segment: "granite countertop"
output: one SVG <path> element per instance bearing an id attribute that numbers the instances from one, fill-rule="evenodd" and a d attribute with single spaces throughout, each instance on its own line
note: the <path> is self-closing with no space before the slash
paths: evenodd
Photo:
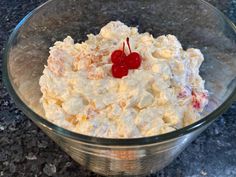
<path id="1" fill-rule="evenodd" d="M 13 101 L 7 92 L 2 82 L 2 77 L 0 77 L 0 176 L 7 177 L 13 176 L 22 177 L 54 176 L 57 177 L 72 177 L 99 176 L 78 165 L 29 120 L 21 111 L 17 109 Z M 203 176 L 214 177 L 236 177 L 236 102 L 226 112 L 203 133 L 172 163 L 167 167 L 156 174 L 149 175 L 152 177 L 180 177 L 184 176 L 191 177 L 199 177 Z M 3 46 L 16 24 L 30 11 L 47 0 L 0 0 L 0 66 L 2 62 Z M 236 23 L 236 0 L 207 0 L 222 11 L 232 20 Z M 0 75 L 2 75 L 1 70 Z"/>

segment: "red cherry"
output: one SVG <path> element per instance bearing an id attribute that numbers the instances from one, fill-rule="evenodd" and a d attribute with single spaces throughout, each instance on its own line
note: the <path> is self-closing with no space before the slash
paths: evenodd
<path id="1" fill-rule="evenodd" d="M 141 59 L 140 55 L 136 52 L 132 52 L 131 49 L 129 41 L 129 39 L 127 36 L 126 40 L 130 53 L 127 57 L 125 57 L 124 61 L 130 70 L 131 69 L 138 69 L 140 67 L 141 63 Z"/>
<path id="2" fill-rule="evenodd" d="M 111 57 L 111 61 L 114 63 L 119 63 L 123 62 L 125 57 L 126 57 L 125 53 L 124 52 L 125 44 L 123 41 L 123 50 L 116 50 L 112 53 Z"/>
<path id="3" fill-rule="evenodd" d="M 140 55 L 136 52 L 134 52 L 130 53 L 127 57 L 125 57 L 124 61 L 126 65 L 127 65 L 129 69 L 138 69 L 140 67 L 141 63 L 141 59 Z"/>
<path id="4" fill-rule="evenodd" d="M 112 67 L 112 73 L 113 77 L 117 78 L 121 78 L 128 75 L 128 68 L 124 63 L 121 63 L 117 64 L 113 64 Z"/>
<path id="5" fill-rule="evenodd" d="M 120 63 L 124 60 L 124 56 L 125 58 L 126 56 L 122 50 L 116 50 L 112 53 L 111 58 L 112 63 Z"/>

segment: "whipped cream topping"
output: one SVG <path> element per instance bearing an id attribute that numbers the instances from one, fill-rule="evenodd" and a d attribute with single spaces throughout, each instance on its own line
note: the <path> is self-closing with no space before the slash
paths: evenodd
<path id="1" fill-rule="evenodd" d="M 204 88 L 204 81 L 199 74 L 199 69 L 204 58 L 200 50 L 191 48 L 185 51 L 175 36 L 171 35 L 165 35 L 154 38 L 150 33 L 138 33 L 137 27 L 129 27 L 119 21 L 112 21 L 101 29 L 100 33 L 96 35 L 90 34 L 85 42 L 77 43 L 69 36 L 62 41 L 56 42 L 54 46 L 50 48 L 50 54 L 47 65 L 44 70 L 39 82 L 43 95 L 41 99 L 45 113 L 46 119 L 62 127 L 82 134 L 100 137 L 115 138 L 130 138 L 150 136 L 170 132 L 188 125 L 200 119 L 200 114 L 208 102 L 208 92 Z M 120 79 L 112 77 L 111 70 L 112 63 L 110 57 L 112 52 L 118 49 L 122 49 L 123 43 L 129 36 L 131 49 L 142 56 L 142 62 L 139 68 L 134 70 L 130 70 L 128 75 Z M 129 54 L 127 46 L 124 53 Z"/>

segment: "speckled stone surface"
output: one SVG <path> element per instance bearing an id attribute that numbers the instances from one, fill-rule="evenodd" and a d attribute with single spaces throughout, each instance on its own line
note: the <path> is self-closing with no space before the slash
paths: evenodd
<path id="1" fill-rule="evenodd" d="M 0 77 L 0 176 L 7 177 L 13 176 L 20 177 L 35 177 L 42 176 L 69 177 L 74 177 L 78 176 L 83 177 L 92 176 L 99 176 L 85 169 L 76 163 L 69 157 L 30 121 L 21 111 L 17 109 L 13 101 L 8 94 L 2 83 L 2 77 Z M 235 102 L 225 114 L 224 114 L 193 142 L 176 160 L 167 167 L 156 174 L 149 175 L 151 177 L 199 177 L 203 176 L 214 177 L 236 177 L 236 104 Z M 14 27 L 27 13 L 46 0 L 0 0 L 0 66 L 2 62 L 3 47 Z M 217 7 L 236 23 L 236 0 L 207 0 Z M 1 70 L 0 75 L 2 75 Z"/>

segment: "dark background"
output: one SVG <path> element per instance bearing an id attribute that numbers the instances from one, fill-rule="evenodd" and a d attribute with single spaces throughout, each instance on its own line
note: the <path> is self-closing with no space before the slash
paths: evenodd
<path id="1" fill-rule="evenodd" d="M 72 177 L 98 176 L 77 164 L 69 157 L 30 121 L 21 111 L 17 109 L 2 83 L 2 77 L 0 77 L 0 177 L 8 177 L 12 176 L 19 177 L 37 177 L 41 176 Z M 224 114 L 203 133 L 169 166 L 156 174 L 149 175 L 152 177 L 199 177 L 205 176 L 212 177 L 236 177 L 236 104 L 235 102 L 225 114 Z M 2 62 L 3 47 L 13 29 L 16 25 L 26 14 L 46 0 L 0 0 L 0 66 Z M 207 0 L 223 12 L 236 24 L 236 0 Z M 2 75 L 1 70 L 0 75 Z"/>

